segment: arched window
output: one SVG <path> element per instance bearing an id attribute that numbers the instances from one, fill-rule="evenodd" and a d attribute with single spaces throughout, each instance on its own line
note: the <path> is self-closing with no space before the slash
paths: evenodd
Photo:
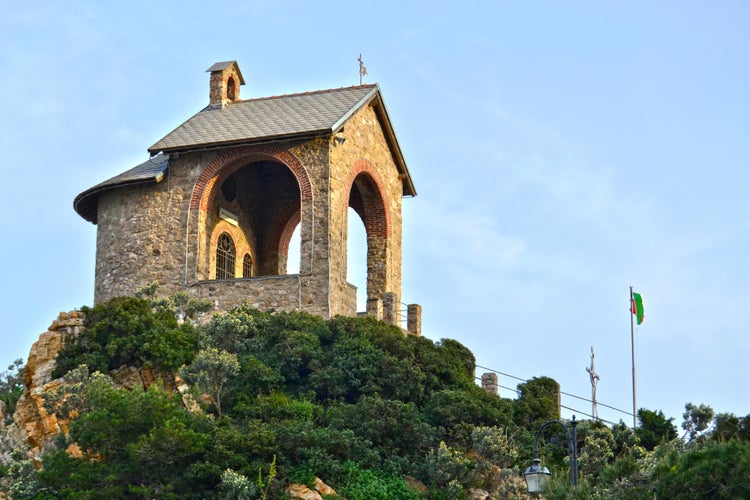
<path id="1" fill-rule="evenodd" d="M 251 254 L 247 253 L 244 255 L 243 262 L 243 278 L 247 278 L 252 277 L 252 259 Z"/>
<path id="2" fill-rule="evenodd" d="M 234 278 L 235 260 L 235 246 L 230 235 L 226 233 L 222 233 L 219 238 L 216 253 L 216 279 L 230 279 Z"/>
<path id="3" fill-rule="evenodd" d="M 237 98 L 235 96 L 236 94 L 236 87 L 234 78 L 230 77 L 227 82 L 227 96 L 228 100 L 233 101 Z"/>

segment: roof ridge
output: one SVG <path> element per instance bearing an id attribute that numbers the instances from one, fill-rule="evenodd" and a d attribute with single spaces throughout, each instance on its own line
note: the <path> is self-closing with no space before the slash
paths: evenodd
<path id="1" fill-rule="evenodd" d="M 291 97 L 302 96 L 317 95 L 339 91 L 346 90 L 350 90 L 362 88 L 370 89 L 376 87 L 377 83 L 373 84 L 353 85 L 352 86 L 326 89 L 286 94 L 258 97 L 257 98 L 243 99 L 235 102 L 237 103 L 241 103 L 258 101 L 276 99 Z"/>

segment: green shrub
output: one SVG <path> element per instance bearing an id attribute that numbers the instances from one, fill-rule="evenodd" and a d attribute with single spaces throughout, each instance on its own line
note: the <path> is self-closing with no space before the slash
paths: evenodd
<path id="1" fill-rule="evenodd" d="M 166 310 L 154 311 L 147 300 L 133 297 L 117 297 L 91 308 L 83 306 L 82 310 L 85 315 L 84 329 L 77 337 L 67 338 L 52 377 L 60 377 L 70 370 L 80 365 L 87 365 L 91 372 L 98 371 L 106 373 L 123 365 L 154 365 L 174 370 L 192 360 L 197 347 L 198 337 L 192 326 L 187 323 L 179 324 L 174 314 Z"/>

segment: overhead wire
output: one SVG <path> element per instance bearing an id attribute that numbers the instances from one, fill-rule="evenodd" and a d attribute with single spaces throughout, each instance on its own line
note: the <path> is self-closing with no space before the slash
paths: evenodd
<path id="1" fill-rule="evenodd" d="M 516 380 L 524 382 L 529 382 L 530 380 L 496 370 L 495 369 L 479 365 L 474 365 L 478 368 L 485 370 Z M 619 408 L 597 401 L 597 406 L 601 406 L 624 414 L 633 417 L 633 412 L 623 410 Z M 593 400 L 560 390 L 560 394 L 566 396 L 570 397 L 591 403 L 593 403 Z M 518 390 L 498 385 L 498 387 L 515 392 Z M 585 412 L 580 412 L 580 413 L 590 417 L 596 418 Z M 598 419 L 610 423 L 612 423 L 601 418 Z M 474 378 L 481 380 L 480 376 Z M 562 405 L 560 406 L 569 409 L 569 408 Z"/>
<path id="2" fill-rule="evenodd" d="M 600 417 L 596 417 L 591 414 L 587 412 L 564 405 L 560 403 L 560 407 L 571 411 L 577 414 L 596 420 L 606 423 L 610 425 L 617 425 L 616 423 L 606 419 Z M 513 392 L 517 392 L 517 390 L 509 387 L 498 384 L 497 387 L 506 390 Z M 481 381 L 481 377 L 474 376 L 475 379 Z M 580 397 L 577 398 L 586 400 Z"/>

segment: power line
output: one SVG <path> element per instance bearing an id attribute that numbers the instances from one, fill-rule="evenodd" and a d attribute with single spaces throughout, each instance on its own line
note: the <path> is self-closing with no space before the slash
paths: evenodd
<path id="1" fill-rule="evenodd" d="M 576 414 L 582 415 L 590 418 L 593 420 L 601 421 L 611 425 L 617 425 L 617 424 L 608 420 L 599 417 L 595 417 L 583 411 L 572 408 L 561 404 L 561 408 L 564 408 Z"/>
<path id="2" fill-rule="evenodd" d="M 524 382 L 529 382 L 530 380 L 519 377 L 487 367 L 479 365 L 474 365 L 478 368 L 491 371 L 491 372 L 510 378 Z M 626 411 L 597 401 L 597 405 L 605 407 L 629 416 L 633 416 L 633 412 Z M 591 403 L 594 402 L 590 399 L 562 391 L 559 394 L 563 395 Z M 503 388 L 517 392 L 516 390 L 503 387 Z M 583 415 L 591 416 L 584 412 Z M 480 380 L 480 378 L 474 377 Z"/>
<path id="3" fill-rule="evenodd" d="M 590 414 L 580 410 L 561 404 L 560 403 L 560 407 L 571 411 L 577 414 L 596 420 L 604 422 L 611 425 L 617 425 L 616 423 L 600 417 L 596 417 Z M 498 384 L 497 387 L 516 393 L 517 393 L 517 390 L 506 386 L 503 386 Z M 481 377 L 474 376 L 476 380 L 481 381 Z M 579 396 L 569 395 L 580 399 L 585 400 L 585 398 L 577 397 Z"/>

